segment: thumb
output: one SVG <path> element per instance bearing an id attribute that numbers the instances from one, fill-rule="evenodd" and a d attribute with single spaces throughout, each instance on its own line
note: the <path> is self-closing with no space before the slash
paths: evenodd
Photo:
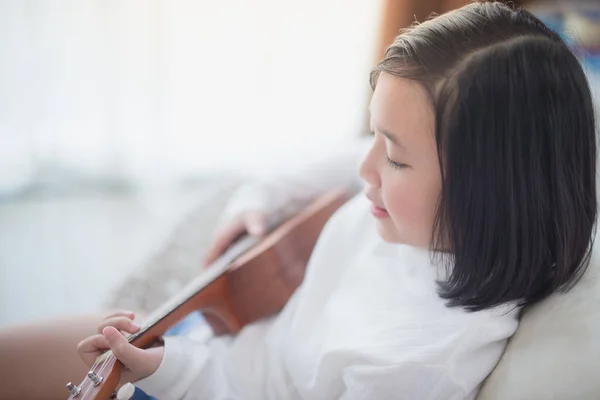
<path id="1" fill-rule="evenodd" d="M 244 224 L 248 232 L 252 235 L 256 236 L 260 236 L 266 233 L 266 218 L 264 213 L 260 212 L 253 211 L 247 213 L 244 217 Z"/>
<path id="2" fill-rule="evenodd" d="M 145 375 L 153 372 L 152 368 L 153 358 L 147 352 L 132 345 L 127 340 L 118 330 L 111 326 L 108 326 L 103 329 L 102 333 L 107 340 L 111 350 L 118 360 L 130 370 L 135 373 Z"/>

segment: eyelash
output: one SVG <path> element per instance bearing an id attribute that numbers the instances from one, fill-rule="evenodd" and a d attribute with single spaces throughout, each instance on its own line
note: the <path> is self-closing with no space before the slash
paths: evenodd
<path id="1" fill-rule="evenodd" d="M 386 158 L 388 166 L 394 169 L 402 169 L 406 167 L 407 165 L 396 162 L 392 160 L 388 157 L 386 155 Z"/>
<path id="2" fill-rule="evenodd" d="M 386 155 L 386 160 L 388 165 L 390 168 L 399 170 L 404 168 L 408 166 L 405 164 L 399 163 L 392 160 L 387 156 Z M 370 130 L 370 134 L 374 137 L 375 136 L 375 132 L 372 130 Z"/>

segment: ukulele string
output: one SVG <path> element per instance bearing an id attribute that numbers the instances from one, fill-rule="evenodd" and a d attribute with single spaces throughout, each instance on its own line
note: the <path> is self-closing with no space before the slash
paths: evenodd
<path id="1" fill-rule="evenodd" d="M 100 362 L 100 367 L 97 374 L 101 377 L 107 368 L 107 366 L 116 358 L 113 353 Z M 248 236 L 239 240 L 234 246 L 234 247 L 244 248 L 244 251 L 250 248 L 252 243 L 251 242 L 252 240 L 256 240 L 254 237 Z M 82 400 L 86 398 L 87 395 L 94 387 L 92 383 L 82 394 Z M 225 266 L 230 264 L 238 256 L 232 256 L 229 260 L 225 261 L 223 259 L 223 265 Z M 99 363 L 95 362 L 91 369 L 92 371 L 98 367 Z M 236 248 L 234 252 L 233 248 L 229 250 L 234 253 L 239 250 Z M 223 267 L 219 266 L 214 269 L 220 270 Z M 86 375 L 85 379 L 90 379 Z M 335 207 L 336 210 L 339 206 L 339 205 Z M 238 255 L 242 253 L 240 251 Z M 217 275 L 213 278 L 215 278 L 219 275 Z M 339 198 L 339 192 L 338 195 Z"/>
<path id="2" fill-rule="evenodd" d="M 155 324 L 160 320 L 160 316 L 165 315 L 165 311 L 169 312 L 177 308 L 187 301 L 190 296 L 191 298 L 191 293 L 184 292 L 177 301 L 176 299 L 174 303 L 167 306 L 168 310 L 164 310 L 160 309 L 151 314 L 140 331 L 136 332 L 136 335 L 143 333 L 146 328 Z M 90 369 L 94 373 L 94 369 L 101 365 L 96 373 L 98 376 L 104 378 L 103 374 L 104 374 L 113 360 L 118 360 L 114 353 L 99 362 L 97 360 Z M 215 274 L 212 279 L 208 279 L 211 281 L 221 275 L 219 272 L 221 268 L 227 268 L 230 264 L 237 256 L 229 256 L 229 259 L 222 261 L 222 267 L 214 270 Z M 245 246 L 245 249 L 252 247 L 248 244 L 254 244 L 250 240 L 254 241 L 257 239 L 250 237 L 240 242 L 242 242 L 235 245 L 239 247 Z M 83 399 L 94 388 L 93 383 L 85 390 L 81 394 Z M 90 379 L 87 376 L 83 379 Z M 127 338 L 130 343 L 130 338 Z"/>
<path id="3" fill-rule="evenodd" d="M 89 371 L 96 373 L 100 377 L 104 378 L 104 372 L 106 372 L 108 366 L 113 359 L 117 357 L 112 354 L 99 362 L 95 361 L 91 367 Z M 88 393 L 95 387 L 92 382 L 86 390 L 81 393 L 82 396 L 81 400 L 84 400 Z M 100 367 L 97 372 L 93 371 L 100 365 Z M 88 375 L 83 379 L 89 379 Z"/>
<path id="4" fill-rule="evenodd" d="M 155 313 L 151 314 L 145 322 L 144 326 L 134 335 L 138 335 L 144 332 L 147 328 L 156 324 L 160 320 L 160 316 L 165 315 L 164 311 L 171 311 L 177 308 L 187 301 L 191 294 L 184 293 L 181 297 L 172 304 L 168 305 L 169 310 L 156 310 Z M 99 362 L 97 360 L 92 366 L 89 371 L 96 373 L 99 377 L 106 378 L 102 375 L 107 371 L 109 366 L 113 360 L 118 360 L 114 354 L 110 355 Z M 88 388 L 81 393 L 81 399 L 83 400 L 94 387 L 93 382 L 88 387 Z M 230 257 L 231 259 L 224 262 L 223 266 L 227 268 L 236 257 Z M 238 245 L 243 245 L 248 248 L 251 247 L 245 243 L 241 243 Z M 100 366 L 97 372 L 93 371 L 100 365 Z M 215 278 L 221 275 L 218 271 Z M 86 375 L 84 381 L 90 378 Z M 127 340 L 131 343 L 130 338 L 132 337 L 128 337 Z M 250 238 L 250 239 L 254 240 L 256 239 Z"/>
<path id="5" fill-rule="evenodd" d="M 81 394 L 81 400 L 85 400 L 86 397 L 89 392 L 93 387 L 93 383 L 92 385 L 88 386 L 88 388 L 84 390 Z M 94 371 L 96 367 L 100 364 L 98 361 L 95 361 L 93 365 L 90 367 L 89 371 L 92 372 Z M 103 368 L 103 365 L 99 370 L 98 375 L 101 376 L 101 372 Z M 86 375 L 84 379 L 83 382 L 90 378 Z"/>
<path id="6" fill-rule="evenodd" d="M 101 365 L 97 373 L 98 376 L 103 377 L 103 374 L 107 368 L 109 364 L 109 362 L 117 358 L 113 355 L 111 355 L 99 363 L 97 361 L 94 365 L 90 370 L 91 372 L 95 368 L 100 364 Z M 81 400 L 85 400 L 86 396 L 88 395 L 90 391 L 94 389 L 95 387 L 92 382 L 92 384 L 88 385 L 88 388 L 81 393 L 82 397 L 81 396 Z M 85 379 L 90 379 L 86 375 Z"/>
<path id="7" fill-rule="evenodd" d="M 81 394 L 81 400 L 86 400 L 88 393 L 94 388 L 93 383 L 89 385 L 88 386 Z M 97 367 L 98 363 L 99 362 L 95 362 L 93 366 L 90 369 L 90 371 L 92 371 Z M 86 375 L 85 379 L 84 377 L 84 382 L 90 378 Z M 102 366 L 99 371 L 99 375 L 102 370 Z"/>
<path id="8" fill-rule="evenodd" d="M 93 372 L 95 368 L 97 368 L 99 364 L 100 367 L 96 373 L 99 376 L 104 378 L 104 374 L 113 360 L 118 361 L 117 357 L 113 353 L 99 362 L 97 360 L 89 370 Z M 82 394 L 82 400 L 84 400 L 86 396 L 94 387 L 92 383 Z M 143 326 L 136 334 L 142 333 L 145 328 Z M 130 342 L 130 338 L 126 338 L 129 342 Z M 85 379 L 89 379 L 86 375 Z"/>

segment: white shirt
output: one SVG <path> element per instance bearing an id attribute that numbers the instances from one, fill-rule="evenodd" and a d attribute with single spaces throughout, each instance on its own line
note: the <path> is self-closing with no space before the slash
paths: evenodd
<path id="1" fill-rule="evenodd" d="M 508 339 L 517 329 L 519 310 L 509 306 L 472 313 L 459 307 L 449 308 L 437 294 L 436 280 L 444 278 L 445 272 L 438 261 L 433 261 L 429 251 L 404 245 L 387 244 L 378 236 L 368 202 L 363 195 L 358 195 L 335 214 L 325 227 L 313 252 L 304 281 L 279 315 L 247 326 L 236 337 L 221 337 L 203 341 L 182 337 L 166 337 L 164 359 L 155 374 L 135 384 L 158 400 L 181 399 L 315 400 L 324 399 L 402 399 L 419 400 L 474 399 L 480 385 L 500 359 Z"/>

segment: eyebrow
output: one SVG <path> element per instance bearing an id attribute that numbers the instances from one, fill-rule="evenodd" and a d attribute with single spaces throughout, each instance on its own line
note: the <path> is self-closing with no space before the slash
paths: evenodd
<path id="1" fill-rule="evenodd" d="M 380 133 L 386 137 L 388 139 L 394 144 L 399 147 L 403 148 L 404 146 L 400 143 L 396 137 L 387 131 L 385 130 L 379 129 Z"/>
<path id="2" fill-rule="evenodd" d="M 377 129 L 377 131 L 378 131 L 395 145 L 399 147 L 400 148 L 405 149 L 405 146 L 402 145 L 396 136 L 390 133 L 390 132 L 383 129 Z"/>
<path id="3" fill-rule="evenodd" d="M 388 131 L 384 129 L 376 129 L 395 145 L 401 148 L 405 149 L 405 148 L 400 142 L 396 136 L 392 134 Z M 371 120 L 371 127 L 372 131 L 375 128 L 374 125 Z M 369 113 L 371 112 L 371 108 L 369 104 L 368 109 Z"/>

